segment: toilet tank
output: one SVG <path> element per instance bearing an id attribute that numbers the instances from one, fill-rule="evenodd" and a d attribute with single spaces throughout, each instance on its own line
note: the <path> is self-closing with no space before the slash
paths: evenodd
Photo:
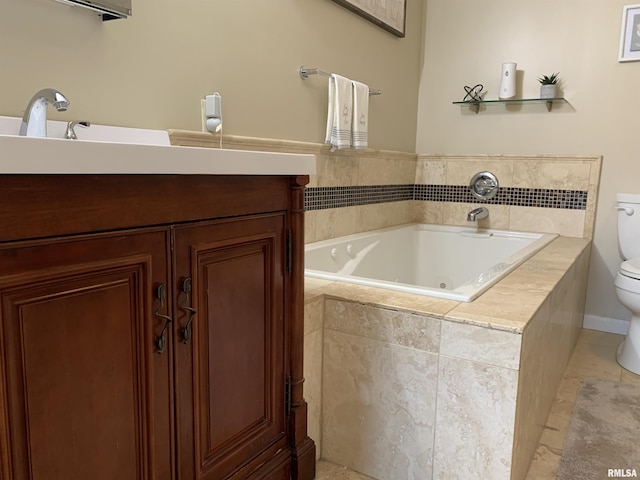
<path id="1" fill-rule="evenodd" d="M 617 193 L 616 197 L 618 210 L 618 240 L 621 253 L 624 259 L 640 258 L 640 194 Z"/>

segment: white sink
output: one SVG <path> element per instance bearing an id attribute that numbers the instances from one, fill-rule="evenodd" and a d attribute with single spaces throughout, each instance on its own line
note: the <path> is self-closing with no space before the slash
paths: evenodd
<path id="1" fill-rule="evenodd" d="M 77 126 L 74 129 L 79 140 L 124 143 L 144 144 L 155 145 L 170 145 L 170 140 L 167 132 L 163 130 L 154 130 L 91 124 L 88 128 Z M 19 135 L 22 118 L 0 116 L 0 135 Z M 49 120 L 47 123 L 47 137 L 54 138 L 62 139 L 66 130 L 67 122 Z"/>
<path id="2" fill-rule="evenodd" d="M 88 128 L 75 127 L 78 140 L 62 139 L 67 122 L 48 121 L 48 138 L 23 137 L 18 135 L 21 119 L 13 117 L 0 117 L 0 174 L 170 174 L 199 175 L 306 175 L 315 173 L 315 156 L 311 155 L 175 146 L 171 146 L 167 131 L 94 125 Z"/>

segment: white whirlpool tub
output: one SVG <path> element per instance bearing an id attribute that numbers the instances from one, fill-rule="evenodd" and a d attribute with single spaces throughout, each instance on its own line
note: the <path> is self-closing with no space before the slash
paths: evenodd
<path id="1" fill-rule="evenodd" d="M 306 244 L 305 250 L 305 276 L 357 284 L 411 293 L 468 302 L 473 300 L 555 238 L 555 234 L 530 233 L 425 224 L 408 224 Z"/>

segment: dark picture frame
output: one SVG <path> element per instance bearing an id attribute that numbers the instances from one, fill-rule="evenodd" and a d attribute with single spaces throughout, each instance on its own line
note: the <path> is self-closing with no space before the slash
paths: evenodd
<path id="1" fill-rule="evenodd" d="M 405 37 L 406 17 L 406 0 L 332 0 L 335 2 L 375 24 L 387 31 L 401 38 Z"/>

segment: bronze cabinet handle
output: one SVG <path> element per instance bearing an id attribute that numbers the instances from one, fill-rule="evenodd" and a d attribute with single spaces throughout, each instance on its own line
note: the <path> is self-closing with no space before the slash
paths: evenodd
<path id="1" fill-rule="evenodd" d="M 192 337 L 192 323 L 194 315 L 198 312 L 188 304 L 191 302 L 192 282 L 191 277 L 185 277 L 181 285 L 181 290 L 184 295 L 179 307 L 188 313 L 188 317 L 186 325 L 181 330 L 183 344 L 188 344 Z"/>
<path id="2" fill-rule="evenodd" d="M 162 308 L 164 308 L 164 301 L 166 297 L 166 287 L 164 283 L 161 283 L 157 288 L 156 293 L 156 297 L 160 302 L 160 304 L 156 310 L 155 309 L 154 315 L 159 318 L 165 320 L 164 325 L 159 335 L 155 337 L 154 341 L 156 349 L 158 354 L 161 354 L 165 351 L 167 342 L 166 338 L 165 333 L 170 323 L 173 321 L 171 317 L 165 314 L 159 313 Z"/>

